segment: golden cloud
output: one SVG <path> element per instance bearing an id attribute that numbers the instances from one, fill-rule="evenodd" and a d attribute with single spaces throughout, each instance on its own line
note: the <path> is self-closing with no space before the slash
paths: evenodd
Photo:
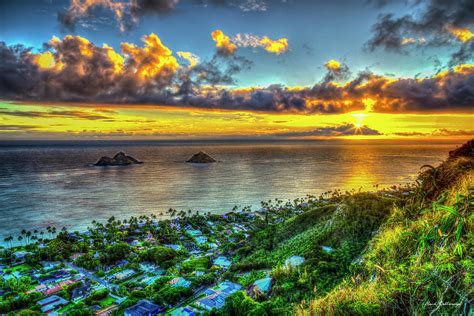
<path id="1" fill-rule="evenodd" d="M 281 38 L 277 40 L 272 40 L 266 36 L 264 36 L 260 42 L 265 50 L 271 53 L 280 54 L 286 52 L 288 49 L 288 40 L 285 38 Z"/>
<path id="2" fill-rule="evenodd" d="M 341 69 L 341 63 L 335 60 L 332 59 L 325 63 L 325 67 L 329 70 L 336 71 L 340 69 Z"/>
<path id="3" fill-rule="evenodd" d="M 178 51 L 176 55 L 184 59 L 189 62 L 189 67 L 192 68 L 199 64 L 200 60 L 198 56 L 190 52 L 188 52 Z"/>
<path id="4" fill-rule="evenodd" d="M 261 37 L 251 34 L 238 34 L 232 39 L 228 36 L 224 34 L 221 30 L 216 30 L 212 33 L 212 37 L 215 42 L 219 53 L 226 56 L 232 55 L 236 51 L 237 47 L 251 47 L 255 48 L 260 47 L 264 49 L 265 51 L 279 55 L 287 51 L 288 49 L 288 38 L 282 38 L 275 40 L 270 39 L 268 36 Z"/>
<path id="5" fill-rule="evenodd" d="M 127 43 L 122 43 L 121 47 L 123 52 L 127 58 L 127 63 L 128 69 L 136 73 L 141 79 L 146 80 L 158 76 L 166 78 L 171 77 L 179 67 L 179 65 L 176 59 L 172 54 L 172 51 L 164 45 L 162 43 L 159 37 L 152 32 L 150 35 L 141 37 L 146 47 L 141 48 L 133 44 Z"/>
<path id="6" fill-rule="evenodd" d="M 447 31 L 452 35 L 458 39 L 460 41 L 464 43 L 469 41 L 470 40 L 474 37 L 474 33 L 471 32 L 468 28 L 464 28 L 456 27 L 452 25 L 447 25 L 446 27 L 446 31 Z"/>
<path id="7" fill-rule="evenodd" d="M 237 47 L 233 42 L 232 44 L 230 37 L 226 35 L 220 30 L 216 30 L 211 33 L 212 39 L 216 42 L 216 46 L 219 53 L 226 56 L 232 55 L 236 51 Z"/>

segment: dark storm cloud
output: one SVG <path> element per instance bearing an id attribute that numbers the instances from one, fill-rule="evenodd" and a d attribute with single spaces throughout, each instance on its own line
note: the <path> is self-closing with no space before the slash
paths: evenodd
<path id="1" fill-rule="evenodd" d="M 165 15 L 176 11 L 179 3 L 184 1 L 176 0 L 124 0 L 120 1 L 110 0 L 91 0 L 87 1 L 75 0 L 71 0 L 68 9 L 58 12 L 57 16 L 60 24 L 65 30 L 73 31 L 76 25 L 79 23 L 87 28 L 94 24 L 87 21 L 93 21 L 108 11 L 108 14 L 112 13 L 117 21 L 121 31 L 129 30 L 135 26 L 139 22 L 140 18 L 146 15 Z M 233 8 L 238 8 L 243 11 L 265 11 L 267 7 L 266 1 L 262 0 L 196 0 L 191 2 L 204 7 L 211 6 L 219 6 Z"/>
<path id="2" fill-rule="evenodd" d="M 136 0 L 124 1 L 102 0 L 91 0 L 89 1 L 71 0 L 69 6 L 66 10 L 58 12 L 58 20 L 63 27 L 67 30 L 74 30 L 76 24 L 81 20 L 86 20 L 93 19 L 101 14 L 100 10 L 108 10 L 113 13 L 122 31 L 129 29 L 137 24 L 141 16 L 156 14 L 161 15 L 170 13 L 175 10 L 176 6 L 180 0 Z"/>
<path id="3" fill-rule="evenodd" d="M 461 46 L 458 51 L 457 51 L 451 55 L 451 58 L 448 64 L 451 67 L 455 65 L 456 65 L 468 62 L 474 60 L 474 40 L 471 39 L 471 40 L 461 45 Z"/>
<path id="4" fill-rule="evenodd" d="M 372 129 L 366 126 L 357 127 L 353 124 L 345 123 L 340 125 L 325 127 L 320 127 L 309 131 L 299 132 L 294 132 L 274 134 L 274 136 L 281 137 L 312 137 L 324 136 L 337 137 L 355 135 L 382 135 L 382 133 L 374 129 Z"/>
<path id="5" fill-rule="evenodd" d="M 367 43 L 368 50 L 374 50 L 378 48 L 382 48 L 393 51 L 401 52 L 406 44 L 438 45 L 462 46 L 460 50 L 453 55 L 450 63 L 451 65 L 469 60 L 472 60 L 473 55 L 473 39 L 460 39 L 453 30 L 460 29 L 467 31 L 474 25 L 474 1 L 470 0 L 460 0 L 456 1 L 448 0 L 430 0 L 426 2 L 417 0 L 408 2 L 408 4 L 413 6 L 412 13 L 400 16 L 391 13 L 387 13 L 380 15 L 378 21 L 373 27 L 373 36 Z M 383 5 L 383 1 L 375 1 Z"/>

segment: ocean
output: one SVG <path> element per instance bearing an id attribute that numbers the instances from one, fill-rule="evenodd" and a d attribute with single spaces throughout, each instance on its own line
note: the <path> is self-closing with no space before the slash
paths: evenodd
<path id="1" fill-rule="evenodd" d="M 30 142 L 26 143 L 0 142 L 0 236 L 2 241 L 5 236 L 18 235 L 21 229 L 41 231 L 50 226 L 75 230 L 85 229 L 92 220 L 104 221 L 113 215 L 117 218 L 151 214 L 167 216 L 166 211 L 170 208 L 217 213 L 228 212 L 236 205 L 240 208 L 248 206 L 258 210 L 261 201 L 279 198 L 284 200 L 313 195 L 338 188 L 344 190 L 375 190 L 374 185 L 378 184 L 382 187 L 408 183 L 415 179 L 422 164 L 439 164 L 456 145 L 450 144 L 371 144 L 315 142 L 311 143 L 277 143 L 205 142 L 201 143 L 171 142 Z M 90 165 L 104 155 L 114 156 L 120 150 L 144 162 L 144 164 L 122 167 L 95 167 Z M 218 163 L 201 165 L 185 163 L 186 159 L 201 149 L 217 159 Z"/>

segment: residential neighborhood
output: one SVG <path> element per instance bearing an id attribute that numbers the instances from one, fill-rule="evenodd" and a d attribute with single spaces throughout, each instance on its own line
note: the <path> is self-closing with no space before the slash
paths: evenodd
<path id="1" fill-rule="evenodd" d="M 65 229 L 40 240 L 33 237 L 32 242 L 4 247 L 1 253 L 0 286 L 0 313 L 22 310 L 33 314 L 66 315 L 199 315 L 222 309 L 228 297 L 239 291 L 253 295 L 256 289 L 261 293 L 270 293 L 272 283 L 271 270 L 265 272 L 264 278 L 258 279 L 259 273 L 249 279 L 250 271 L 239 274 L 237 270 L 231 272 L 231 267 L 237 263 L 238 251 L 259 225 L 279 222 L 301 212 L 301 208 L 288 204 L 277 209 L 263 208 L 255 213 L 247 209 L 216 215 L 212 214 L 185 216 L 184 212 L 167 220 L 159 220 L 155 217 L 134 217 L 123 221 L 112 218 L 106 223 L 94 223 L 86 232 L 70 232 Z"/>

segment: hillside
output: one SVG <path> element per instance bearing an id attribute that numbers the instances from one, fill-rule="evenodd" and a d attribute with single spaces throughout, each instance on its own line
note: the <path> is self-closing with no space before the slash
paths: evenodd
<path id="1" fill-rule="evenodd" d="M 359 264 L 354 266 L 354 272 L 340 285 L 325 296 L 312 301 L 309 307 L 301 307 L 297 313 L 302 315 L 313 314 L 428 314 L 432 315 L 443 314 L 450 315 L 459 314 L 468 315 L 472 314 L 473 262 L 473 223 L 474 153 L 473 148 L 474 142 L 470 141 L 461 148 L 450 153 L 450 157 L 438 167 L 425 166 L 413 193 L 403 199 L 392 209 L 388 218 L 371 241 Z"/>
<path id="2" fill-rule="evenodd" d="M 334 192 L 330 198 L 311 201 L 304 213 L 275 225 L 271 225 L 255 234 L 246 247 L 239 249 L 237 264 L 233 266 L 233 280 L 242 282 L 241 274 L 249 274 L 247 284 L 260 277 L 265 269 L 272 269 L 273 287 L 269 293 L 235 293 L 228 301 L 223 314 L 248 315 L 295 313 L 299 315 L 342 314 L 362 315 L 391 314 L 468 314 L 472 312 L 473 250 L 473 177 L 474 169 L 473 140 L 451 153 L 449 158 L 438 167 L 424 166 L 416 183 L 410 186 L 372 193 Z M 283 262 L 290 256 L 301 256 L 306 259 L 299 267 L 286 267 Z"/>

